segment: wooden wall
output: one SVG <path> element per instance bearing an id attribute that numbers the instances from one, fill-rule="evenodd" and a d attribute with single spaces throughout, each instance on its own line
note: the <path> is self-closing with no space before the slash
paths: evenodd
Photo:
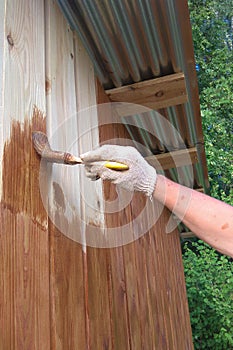
<path id="1" fill-rule="evenodd" d="M 1 113 L 0 117 L 1 127 L 1 173 L 0 256 L 0 349 L 50 349 L 50 344 L 49 257 L 49 241 L 47 216 L 40 199 L 38 184 L 39 160 L 35 155 L 31 145 L 31 133 L 33 129 L 45 130 L 45 120 L 44 113 L 46 109 L 45 88 L 45 34 L 44 1 L 20 1 L 14 0 L 12 1 L 0 1 L 0 41 Z"/>
<path id="2" fill-rule="evenodd" d="M 137 193 L 134 197 L 132 203 L 119 214 L 100 215 L 105 199 L 112 200 L 116 194 L 112 185 L 106 183 L 102 189 L 101 182 L 90 184 L 84 177 L 82 171 L 60 166 L 51 168 L 40 162 L 31 145 L 31 133 L 35 130 L 47 131 L 53 147 L 70 148 L 75 152 L 83 152 L 111 138 L 128 138 L 123 126 L 111 124 L 99 129 L 92 127 L 99 121 L 95 108 L 88 110 L 83 114 L 82 110 L 95 104 L 109 102 L 100 85 L 95 83 L 93 68 L 78 38 L 70 29 L 55 2 L 48 0 L 0 0 L 0 155 L 1 159 L 0 188 L 1 199 L 0 208 L 0 350 L 83 349 L 146 349 L 193 349 L 178 231 L 165 235 L 164 230 L 170 214 L 165 210 L 158 221 L 144 236 L 130 244 L 114 248 L 94 248 L 89 245 L 90 227 L 94 225 L 100 237 L 107 227 L 120 226 L 125 222 L 131 222 L 145 204 L 145 198 Z M 161 209 L 158 203 L 152 203 L 148 211 Z M 83 194 L 89 198 L 91 207 L 83 199 Z M 88 127 L 91 132 L 79 137 Z M 64 212 L 69 219 L 64 221 Z M 85 224 L 79 220 L 85 218 Z"/>

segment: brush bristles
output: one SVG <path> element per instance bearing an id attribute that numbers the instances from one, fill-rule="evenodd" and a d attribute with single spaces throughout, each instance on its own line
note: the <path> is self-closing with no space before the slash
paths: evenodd
<path id="1" fill-rule="evenodd" d="M 46 152 L 51 151 L 51 149 L 48 140 L 47 136 L 42 132 L 34 132 L 33 131 L 32 136 L 34 147 L 37 152 L 40 156 L 43 156 L 43 154 L 46 150 Z"/>
<path id="2" fill-rule="evenodd" d="M 64 163 L 67 164 L 73 165 L 77 164 L 81 164 L 82 162 L 82 160 L 80 158 L 76 157 L 69 153 L 64 153 Z"/>
<path id="3" fill-rule="evenodd" d="M 82 162 L 81 158 L 76 157 L 71 154 L 66 152 L 56 151 L 52 150 L 48 141 L 47 135 L 42 132 L 38 131 L 39 132 L 33 132 L 32 135 L 33 144 L 36 151 L 42 158 L 49 162 L 56 163 L 60 163 L 72 165 L 79 164 L 83 163 Z"/>

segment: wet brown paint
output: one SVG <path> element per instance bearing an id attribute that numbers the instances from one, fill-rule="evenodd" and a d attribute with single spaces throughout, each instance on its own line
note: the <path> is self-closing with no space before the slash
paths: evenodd
<path id="1" fill-rule="evenodd" d="M 45 117 L 41 111 L 35 107 L 29 121 L 26 117 L 24 122 L 12 121 L 9 139 L 4 143 L 2 166 L 2 193 L 0 209 L 0 281 L 1 299 L 0 328 L 4 330 L 4 336 L 0 337 L 0 349 L 50 349 L 50 319 L 49 296 L 49 255 L 47 214 L 44 208 L 40 197 L 39 186 L 40 159 L 33 149 L 31 138 L 32 131 L 37 130 L 45 131 Z"/>
<path id="2" fill-rule="evenodd" d="M 10 139 L 5 142 L 4 149 L 2 167 L 2 196 L 1 200 L 2 206 L 10 211 L 14 214 L 23 212 L 29 215 L 33 220 L 38 222 L 38 224 L 43 225 L 47 218 L 47 214 L 40 199 L 39 178 L 39 171 L 46 171 L 46 169 L 40 168 L 40 159 L 37 155 L 33 147 L 31 138 L 32 136 L 32 132 L 38 130 L 45 131 L 45 116 L 38 108 L 34 107 L 33 114 L 31 121 L 26 118 L 23 124 L 13 119 L 11 127 Z"/>

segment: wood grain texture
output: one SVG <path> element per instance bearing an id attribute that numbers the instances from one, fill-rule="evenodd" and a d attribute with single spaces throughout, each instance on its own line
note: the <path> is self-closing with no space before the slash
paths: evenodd
<path id="1" fill-rule="evenodd" d="M 49 278 L 49 256 L 47 215 L 41 202 L 38 181 L 40 166 L 39 160 L 34 152 L 31 140 L 31 133 L 35 130 L 45 131 L 45 123 L 44 114 L 45 108 L 44 59 L 44 1 L 12 1 L 1 1 L 1 18 L 5 16 L 0 29 L 0 62 L 1 95 L 3 99 L 1 106 L 1 150 L 0 154 L 1 162 L 1 185 L 0 192 L 1 196 L 0 213 L 0 291 L 0 349 L 18 350 L 23 349 L 50 349 Z"/>
<path id="2" fill-rule="evenodd" d="M 109 295 L 108 300 L 110 309 L 111 339 L 112 343 L 111 345 L 113 349 L 130 349 L 131 345 L 130 332 L 128 318 L 128 312 L 126 292 L 124 262 L 123 251 L 122 247 L 106 249 L 108 273 L 108 293 Z M 98 82 L 97 83 L 97 103 L 104 106 L 104 113 L 98 114 L 100 126 L 99 131 L 101 144 L 107 141 L 116 139 L 119 139 L 120 134 L 126 136 L 126 131 L 123 125 L 120 126 L 120 133 L 118 128 L 114 128 L 114 116 L 110 113 L 112 112 L 111 108 L 108 108 L 109 99 Z M 108 182 L 104 183 L 104 192 L 105 200 L 110 202 L 116 198 L 115 186 Z M 119 217 L 115 214 L 110 213 L 105 215 L 105 222 L 107 227 L 116 227 L 118 224 Z"/>
<path id="3" fill-rule="evenodd" d="M 140 223 L 136 223 L 134 220 L 145 206 L 145 197 L 140 194 L 135 194 L 131 203 L 122 211 L 113 215 L 106 214 L 106 223 L 109 227 L 120 226 L 125 222 L 131 221 L 132 236 L 138 231 L 143 223 L 147 222 L 153 213 L 161 211 L 161 214 L 157 221 L 147 233 L 132 243 L 109 250 L 109 292 L 111 312 L 112 338 L 114 348 L 119 349 L 193 349 L 190 323 L 186 293 L 178 229 L 169 234 L 165 233 L 170 214 L 168 210 L 162 208 L 158 202 L 149 203 Z M 119 142 L 128 137 L 123 125 L 109 123 L 108 127 L 100 128 L 101 142 L 118 136 Z M 113 185 L 105 184 L 105 198 L 112 201 L 115 197 L 115 190 Z M 107 96 L 98 84 L 98 103 L 108 102 Z"/>
<path id="4" fill-rule="evenodd" d="M 65 210 L 69 210 L 69 200 L 75 206 L 80 209 L 79 182 L 79 172 L 72 167 L 54 166 L 50 169 L 49 196 L 50 204 L 49 208 L 50 254 L 50 271 L 51 287 L 50 292 L 51 314 L 51 349 L 84 349 L 88 348 L 89 339 L 86 321 L 88 313 L 85 292 L 85 268 L 86 264 L 82 246 L 67 237 L 69 229 L 71 233 L 75 226 L 79 228 L 80 224 L 75 218 L 68 221 L 64 215 Z M 70 151 L 78 155 L 78 148 L 76 143 L 71 151 L 70 146 L 77 136 L 77 120 L 71 116 L 75 114 L 77 109 L 76 102 L 75 87 L 74 64 L 73 56 L 74 50 L 73 34 L 63 16 L 57 4 L 53 1 L 47 0 L 46 5 L 46 47 L 47 119 L 48 134 L 52 148 Z"/>
<path id="5" fill-rule="evenodd" d="M 196 147 L 191 147 L 193 148 L 179 150 L 166 153 L 157 155 L 149 156 L 145 158 L 148 162 L 150 164 L 158 169 L 169 170 L 167 169 L 175 168 L 187 165 L 190 165 L 198 162 L 198 158 L 197 151 Z"/>
<path id="6" fill-rule="evenodd" d="M 102 187 L 101 182 L 95 183 L 87 180 L 81 167 L 53 167 L 50 179 L 50 188 L 53 189 L 50 195 L 50 215 L 51 221 L 49 225 L 51 237 L 51 271 L 52 349 L 111 349 L 110 315 L 108 299 L 108 274 L 106 254 L 105 250 L 91 248 L 87 245 L 95 245 L 95 238 L 91 233 L 91 228 L 95 227 L 100 237 L 103 227 L 103 214 L 101 214 Z M 96 105 L 95 81 L 93 67 L 80 41 L 75 34 L 71 31 L 57 5 L 53 1 L 48 1 L 46 12 L 46 33 L 47 43 L 46 48 L 47 104 L 47 112 L 49 135 L 54 148 L 68 150 L 77 155 L 94 148 L 99 144 L 98 120 L 96 108 L 91 108 Z M 71 216 L 67 215 L 71 207 Z"/>
<path id="7" fill-rule="evenodd" d="M 0 75 L 3 100 L 0 107 L 1 116 L 5 118 L 0 130 L 1 144 L 2 176 L 0 214 L 0 349 L 14 350 L 51 349 L 135 349 L 192 349 L 191 334 L 178 233 L 163 234 L 170 214 L 166 209 L 154 226 L 142 237 L 127 245 L 109 249 L 98 249 L 87 245 L 93 226 L 101 240 L 104 225 L 110 228 L 130 223 L 129 235 L 133 238 L 154 211 L 160 211 L 159 203 L 151 203 L 141 223 L 134 220 L 145 207 L 145 196 L 136 193 L 131 203 L 118 213 L 101 214 L 103 192 L 99 185 L 85 185 L 81 171 L 68 168 L 53 168 L 42 165 L 31 144 L 31 132 L 37 130 L 46 131 L 44 110 L 47 114 L 47 127 L 52 147 L 77 153 L 86 151 L 109 139 L 128 140 L 129 136 L 122 124 L 114 124 L 114 116 L 106 112 L 109 123 L 99 128 L 96 108 L 84 110 L 96 102 L 95 80 L 92 66 L 80 42 L 70 29 L 56 3 L 51 0 L 41 1 L 14 0 L 6 2 L 5 27 L 0 26 L 0 41 L 5 48 L 0 54 L 4 62 L 0 66 Z M 106 182 L 104 189 L 105 198 L 110 201 L 115 199 L 117 194 L 113 185 Z M 50 199 L 49 220 L 40 197 L 40 190 L 48 195 L 42 200 Z M 91 204 L 95 210 L 87 208 L 80 195 L 80 190 L 89 193 Z M 109 102 L 109 98 L 98 84 L 98 103 Z M 45 188 L 39 188 L 39 175 L 45 177 L 45 185 L 49 181 Z M 73 216 L 64 216 L 71 207 Z M 79 138 L 89 128 L 90 132 Z M 79 219 L 88 218 L 84 223 Z M 120 228 L 119 235 L 124 235 Z"/>
<path id="8" fill-rule="evenodd" d="M 183 73 L 178 73 L 166 76 L 132 84 L 117 88 L 106 90 L 106 93 L 109 97 L 110 101 L 115 102 L 122 102 L 136 104 L 144 106 L 154 110 L 163 108 L 168 107 L 174 105 L 178 105 L 187 102 L 187 95 L 185 83 L 185 78 Z M 121 116 L 123 113 L 119 110 Z"/>
<path id="9" fill-rule="evenodd" d="M 81 190 L 84 198 L 81 204 L 81 213 L 86 224 L 86 250 L 84 250 L 85 276 L 85 291 L 88 314 L 86 320 L 86 324 L 88 328 L 88 346 L 92 349 L 111 349 L 111 325 L 109 305 L 108 286 L 108 280 L 107 251 L 104 249 L 90 247 L 100 244 L 99 238 L 104 232 L 103 196 L 101 180 L 95 183 L 81 176 L 80 181 Z M 96 108 L 96 100 L 95 79 L 93 66 L 79 38 L 74 34 L 74 50 L 76 93 L 77 108 L 78 110 L 77 121 L 80 153 L 96 148 L 99 144 L 98 112 Z M 93 237 L 93 241 L 89 239 L 93 225 L 96 230 Z"/>
<path id="10" fill-rule="evenodd" d="M 4 26 L 5 6 L 5 1 L 1 1 L 0 4 L 0 121 L 1 119 L 0 126 L 0 136 L 2 139 L 3 125 L 2 123 L 3 119 L 3 80 L 4 60 L 4 46 L 5 30 Z M 3 146 L 1 142 L 0 147 L 0 156 L 2 159 Z M 0 171 L 0 188 L 1 186 L 1 169 Z"/>

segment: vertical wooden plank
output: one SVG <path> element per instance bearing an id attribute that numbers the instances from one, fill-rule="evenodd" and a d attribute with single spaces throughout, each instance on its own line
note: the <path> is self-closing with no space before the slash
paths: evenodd
<path id="1" fill-rule="evenodd" d="M 5 22 L 5 10 L 6 0 L 0 2 L 0 139 L 3 140 L 3 80 L 4 65 L 5 59 L 4 61 L 5 37 L 5 30 L 4 26 Z M 3 149 L 3 144 L 1 141 L 0 146 L 0 159 L 2 159 Z M 0 166 L 0 188 L 2 188 L 2 169 Z"/>
<path id="2" fill-rule="evenodd" d="M 76 33 L 74 35 L 74 50 L 75 72 L 76 95 L 77 107 L 77 113 L 76 117 L 77 127 L 77 141 L 79 148 L 79 153 L 81 154 L 97 147 L 99 143 L 98 112 L 96 104 L 96 97 L 95 82 L 94 69 L 89 57 Z M 86 224 L 94 224 L 103 228 L 104 224 L 104 215 L 102 214 L 103 210 L 102 191 L 102 186 L 101 182 L 90 182 L 85 176 L 83 171 L 80 177 L 80 185 L 83 197 L 82 204 L 83 215 L 85 211 L 85 218 Z M 92 242 L 87 238 L 87 245 L 96 246 L 96 241 Z M 99 232 L 101 235 L 101 230 Z"/>
<path id="3" fill-rule="evenodd" d="M 107 262 L 108 252 L 106 249 L 87 247 L 87 270 L 88 292 L 88 304 L 89 326 L 89 335 L 90 349 L 112 349 L 111 325 L 110 312 L 109 298 L 108 281 L 108 267 Z"/>
<path id="4" fill-rule="evenodd" d="M 90 349 L 112 349 L 111 336 L 111 331 L 108 289 L 108 278 L 107 259 L 108 251 L 105 249 L 100 249 L 103 235 L 104 235 L 103 195 L 101 182 L 90 182 L 90 180 L 80 177 L 80 186 L 84 195 L 84 199 L 81 204 L 81 213 L 84 217 L 86 228 L 86 251 L 84 248 L 84 258 L 87 286 L 86 292 L 88 296 L 88 316 L 89 342 Z M 99 138 L 98 117 L 96 104 L 95 78 L 92 64 L 79 38 L 75 35 L 74 37 L 75 47 L 74 55 L 75 59 L 75 67 L 76 89 L 78 115 L 77 119 L 78 127 L 80 152 L 82 153 L 92 149 L 99 145 Z M 95 230 L 94 239 L 89 239 L 93 223 Z"/>
<path id="5" fill-rule="evenodd" d="M 0 1 L 0 17 L 5 16 L 0 28 L 1 71 L 1 121 L 3 121 L 1 132 L 1 171 L 0 240 L 0 296 L 0 349 L 50 349 L 49 296 L 49 258 L 47 216 L 40 198 L 38 182 L 40 162 L 33 149 L 31 142 L 31 134 L 33 130 L 45 130 L 45 121 L 43 112 L 45 111 L 44 50 L 44 1 L 19 1 Z"/>
<path id="6" fill-rule="evenodd" d="M 132 349 L 131 345 L 128 308 L 126 290 L 126 275 L 124 262 L 123 247 L 117 247 L 115 248 L 110 248 L 108 256 L 108 267 L 109 275 L 108 279 L 109 287 L 109 300 L 111 320 L 110 320 L 112 331 L 112 345 L 114 349 Z M 104 143 L 109 140 L 117 139 L 122 136 L 122 137 L 126 136 L 125 133 L 124 128 L 118 124 L 117 127 L 112 124 L 114 122 L 113 117 L 111 114 L 111 108 L 106 107 L 100 112 L 103 112 L 99 115 L 100 125 L 100 131 L 99 129 L 101 143 Z M 105 200 L 112 202 L 116 197 L 115 189 L 113 185 L 108 182 L 105 185 Z M 109 103 L 109 100 L 100 84 L 97 81 L 97 98 L 98 104 L 102 104 Z M 119 223 L 119 216 L 114 212 L 113 214 L 106 214 L 105 218 L 107 227 L 116 227 Z"/>
<path id="7" fill-rule="evenodd" d="M 145 241 L 144 252 L 144 257 L 146 264 L 148 284 L 147 288 L 148 292 L 149 302 L 157 317 L 154 318 L 157 337 L 157 348 L 165 347 L 172 348 L 193 349 L 192 338 L 186 292 L 182 259 L 179 235 L 177 228 L 174 232 L 168 234 L 164 234 L 164 228 L 168 221 L 170 216 L 169 210 L 165 209 L 159 219 L 155 227 L 152 228 L 149 233 L 150 241 Z"/>
<path id="8" fill-rule="evenodd" d="M 91 227 L 95 227 L 98 235 L 102 236 L 103 222 L 103 216 L 100 210 L 102 198 L 102 188 L 101 183 L 90 183 L 79 166 L 73 169 L 60 166 L 52 168 L 50 187 L 53 191 L 50 197 L 51 204 L 50 211 L 50 216 L 55 225 L 50 222 L 51 238 L 51 276 L 52 286 L 51 290 L 52 310 L 52 349 L 74 349 L 111 348 L 111 335 L 108 299 L 108 274 L 106 256 L 106 251 L 88 247 L 96 244 L 94 236 L 90 241 Z M 76 154 L 87 151 L 98 145 L 99 141 L 97 109 L 89 107 L 96 106 L 95 81 L 93 67 L 77 36 L 71 32 L 60 11 L 56 4 L 51 1 L 47 1 L 46 45 L 47 51 L 46 67 L 47 85 L 48 126 L 52 147 L 68 150 Z M 72 203 L 73 213 L 67 220 L 68 203 Z M 75 242 L 68 238 L 72 238 Z"/>
<path id="9" fill-rule="evenodd" d="M 79 168 L 74 169 L 60 165 L 52 168 L 50 176 L 49 191 L 50 206 L 49 211 L 51 220 L 49 224 L 51 252 L 51 305 L 52 349 L 87 349 L 86 328 L 86 308 L 84 288 L 85 283 L 84 276 L 83 257 L 82 246 L 67 237 L 69 230 L 79 229 L 78 215 L 68 222 L 65 218 L 64 212 L 69 209 L 70 200 L 76 209 L 80 207 L 79 182 Z M 77 140 L 76 99 L 75 90 L 73 34 L 56 3 L 51 0 L 46 0 L 46 70 L 47 92 L 47 119 L 48 133 L 52 147 L 78 154 L 77 142 L 72 146 L 72 141 Z"/>
<path id="10" fill-rule="evenodd" d="M 81 152 L 84 152 L 98 145 L 98 133 L 97 112 L 95 108 L 89 108 L 92 104 L 95 105 L 95 89 L 93 68 L 78 39 L 75 39 L 74 35 L 56 4 L 57 3 L 47 1 L 48 15 L 46 35 L 47 41 L 46 49 L 47 55 L 46 63 L 47 87 L 47 98 L 48 130 L 51 146 L 57 149 L 66 150 L 77 155 Z M 83 166 L 70 167 L 58 165 L 53 165 L 52 174 L 53 183 L 59 184 L 64 191 L 65 198 L 67 202 L 67 216 L 76 218 L 80 226 L 82 211 L 85 211 L 85 217 L 86 223 L 91 222 L 96 225 L 102 225 L 103 217 L 99 213 L 99 208 L 102 188 L 100 184 L 91 183 L 85 178 Z M 85 244 L 85 236 L 77 232 L 77 237 L 72 236 L 71 230 L 65 234 L 71 238 L 82 243 L 83 238 Z M 87 199 L 92 202 L 85 206 L 85 201 L 89 193 L 93 194 Z M 60 229 L 62 232 L 62 223 L 60 222 Z M 72 182 L 76 185 L 71 186 Z"/>

